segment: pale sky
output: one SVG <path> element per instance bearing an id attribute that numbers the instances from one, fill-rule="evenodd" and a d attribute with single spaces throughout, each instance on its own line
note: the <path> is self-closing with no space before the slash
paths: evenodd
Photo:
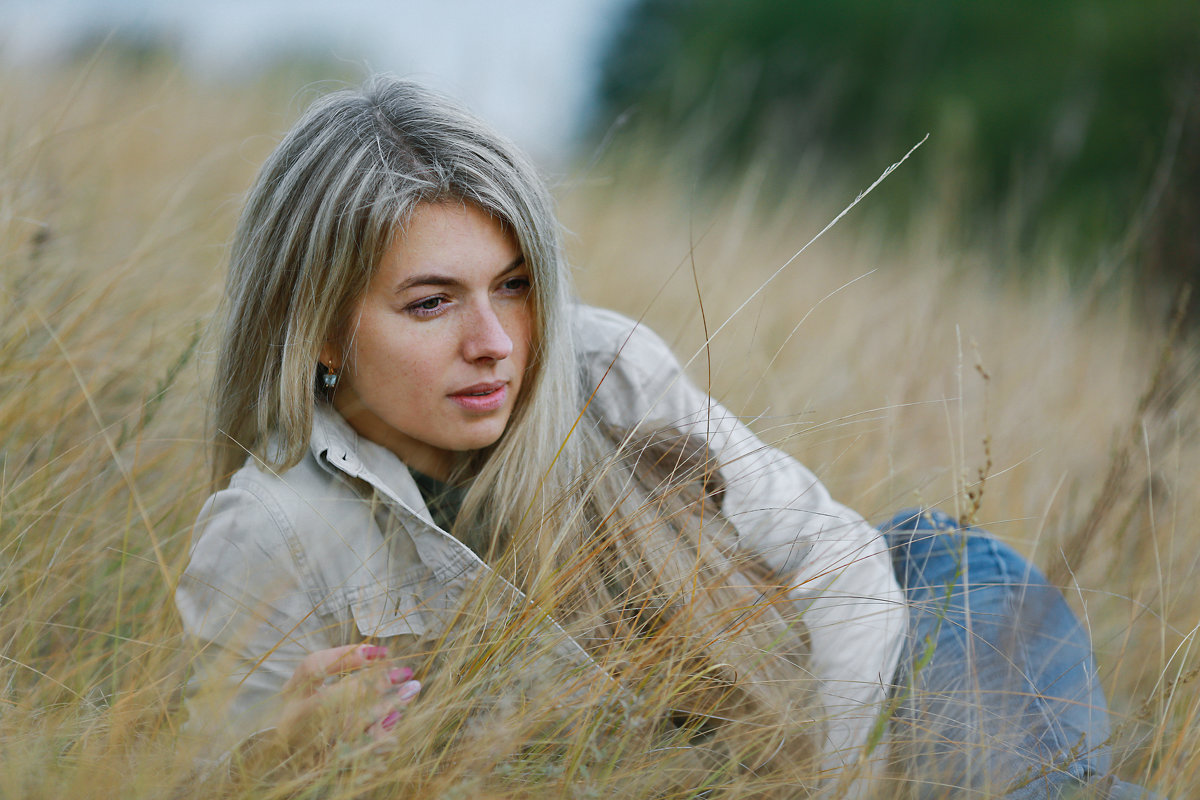
<path id="1" fill-rule="evenodd" d="M 179 42 L 181 63 L 201 75 L 219 80 L 240 74 L 270 59 L 273 54 L 303 45 L 366 71 L 388 71 L 420 79 L 455 96 L 540 158 L 555 158 L 570 143 L 596 79 L 595 69 L 600 49 L 631 0 L 286 0 L 0 0 L 0 60 L 25 65 L 43 63 L 54 58 L 84 32 L 102 32 L 115 27 L 167 34 Z"/>

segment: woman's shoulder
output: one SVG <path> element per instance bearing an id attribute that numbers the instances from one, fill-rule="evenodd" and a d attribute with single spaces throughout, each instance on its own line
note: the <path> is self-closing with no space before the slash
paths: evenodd
<path id="1" fill-rule="evenodd" d="M 251 456 L 225 486 L 209 495 L 199 513 L 194 530 L 190 570 L 196 568 L 201 554 L 240 551 L 277 550 L 286 538 L 295 514 L 290 498 L 303 490 L 297 483 L 305 471 L 293 469 L 278 474 L 259 467 Z"/>
<path id="2" fill-rule="evenodd" d="M 281 521 L 311 508 L 313 499 L 327 494 L 333 489 L 331 476 L 317 466 L 311 453 L 306 453 L 299 463 L 283 471 L 276 471 L 253 456 L 249 456 L 241 468 L 232 475 L 227 485 L 211 494 L 204 506 L 214 512 L 235 508 L 242 514 L 272 517 Z"/>
<path id="3" fill-rule="evenodd" d="M 645 323 L 611 310 L 577 303 L 572 309 L 572 322 L 575 345 L 586 382 L 591 386 L 599 385 L 602 381 L 615 384 L 628 381 L 642 387 L 673 382 L 679 375 L 681 368 L 676 356 L 666 342 Z"/>
<path id="4" fill-rule="evenodd" d="M 209 495 L 197 519 L 188 563 L 176 589 L 175 600 L 186 632 L 206 641 L 235 641 L 239 646 L 274 647 L 281 630 L 291 632 L 318 609 L 338 608 L 344 596 L 329 589 L 341 575 L 329 572 L 339 564 L 326 556 L 323 540 L 337 540 L 333 526 L 340 510 L 327 501 L 333 491 L 329 477 L 321 481 L 313 472 L 320 467 L 306 462 L 279 473 L 261 466 L 251 457 L 231 478 L 226 486 Z M 346 527 L 363 525 L 360 514 L 356 521 L 344 521 Z"/>
<path id="5" fill-rule="evenodd" d="M 298 464 L 284 471 L 275 471 L 257 461 L 253 456 L 232 476 L 227 485 L 209 496 L 201 510 L 195 526 L 192 560 L 194 566 L 200 552 L 243 551 L 243 557 L 255 552 L 278 555 L 283 551 L 296 555 L 310 547 L 306 540 L 321 539 L 321 531 L 332 527 L 331 520 L 344 519 L 347 511 L 356 511 L 361 501 L 351 488 L 320 467 L 310 452 Z"/>
<path id="6" fill-rule="evenodd" d="M 619 354 L 623 357 L 651 352 L 661 356 L 665 355 L 674 358 L 668 345 L 646 324 L 609 309 L 577 303 L 571 309 L 573 331 L 575 335 L 577 349 L 584 354 Z"/>
<path id="7" fill-rule="evenodd" d="M 647 420 L 679 424 L 692 414 L 699 413 L 706 405 L 707 397 L 694 391 L 684 377 L 682 367 L 670 347 L 646 324 L 613 311 L 580 304 L 574 307 L 574 333 L 585 392 L 592 400 L 589 407 L 603 419 L 617 425 L 633 427 Z"/>

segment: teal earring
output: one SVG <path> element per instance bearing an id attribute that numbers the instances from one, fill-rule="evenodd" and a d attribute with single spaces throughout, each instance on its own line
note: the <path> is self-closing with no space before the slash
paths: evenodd
<path id="1" fill-rule="evenodd" d="M 328 390 L 333 390 L 337 385 L 339 379 L 335 370 L 331 367 L 327 366 L 325 372 L 322 377 L 323 386 Z"/>

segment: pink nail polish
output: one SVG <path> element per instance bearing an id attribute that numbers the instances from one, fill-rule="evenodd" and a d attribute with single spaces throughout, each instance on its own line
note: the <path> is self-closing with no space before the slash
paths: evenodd
<path id="1" fill-rule="evenodd" d="M 384 730 L 391 730 L 396 724 L 400 718 L 400 712 L 397 710 L 393 710 L 386 715 L 380 722 L 380 727 Z"/>
<path id="2" fill-rule="evenodd" d="M 421 688 L 420 682 L 415 680 L 410 680 L 399 687 L 397 691 L 399 699 L 403 702 L 411 701 L 419 692 Z"/>
<path id="3" fill-rule="evenodd" d="M 372 660 L 383 658 L 387 656 L 387 648 L 383 646 L 371 645 L 363 645 L 360 652 L 365 659 Z"/>
<path id="4" fill-rule="evenodd" d="M 411 669 L 407 667 L 402 667 L 389 670 L 388 675 L 389 680 L 392 685 L 397 685 L 402 684 L 409 680 L 413 677 L 413 673 Z"/>

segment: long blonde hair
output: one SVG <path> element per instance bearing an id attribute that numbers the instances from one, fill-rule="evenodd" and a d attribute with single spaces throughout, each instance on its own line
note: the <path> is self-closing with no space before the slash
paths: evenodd
<path id="1" fill-rule="evenodd" d="M 583 389 L 567 316 L 573 298 L 548 191 L 519 150 L 452 102 L 418 85 L 389 77 L 374 77 L 360 90 L 330 93 L 307 110 L 268 158 L 251 189 L 235 233 L 226 295 L 227 317 L 213 388 L 213 481 L 220 487 L 250 454 L 278 472 L 299 463 L 308 447 L 316 404 L 329 402 L 318 358 L 323 342 L 333 339 L 391 241 L 420 203 L 470 202 L 500 221 L 515 237 L 530 269 L 534 323 L 532 352 L 520 397 L 503 435 L 493 446 L 465 456 L 456 469 L 473 479 L 452 533 L 472 537 L 494 566 L 537 601 L 579 620 L 600 639 L 645 637 L 647 626 L 667 631 L 699 609 L 735 608 L 743 622 L 722 621 L 723 636 L 692 626 L 697 650 L 741 677 L 753 706 L 788 715 L 808 688 L 788 686 L 767 650 L 793 638 L 791 623 L 773 610 L 771 592 L 734 553 L 729 534 L 706 535 L 718 518 L 712 489 L 715 466 L 702 447 L 660 447 L 662 442 L 690 441 L 668 434 L 651 446 L 632 432 L 604 429 L 599 420 L 580 422 Z M 767 609 L 748 625 L 746 607 Z M 645 452 L 660 452 L 676 456 L 644 459 Z M 743 643 L 738 657 L 730 655 L 730 643 Z"/>

